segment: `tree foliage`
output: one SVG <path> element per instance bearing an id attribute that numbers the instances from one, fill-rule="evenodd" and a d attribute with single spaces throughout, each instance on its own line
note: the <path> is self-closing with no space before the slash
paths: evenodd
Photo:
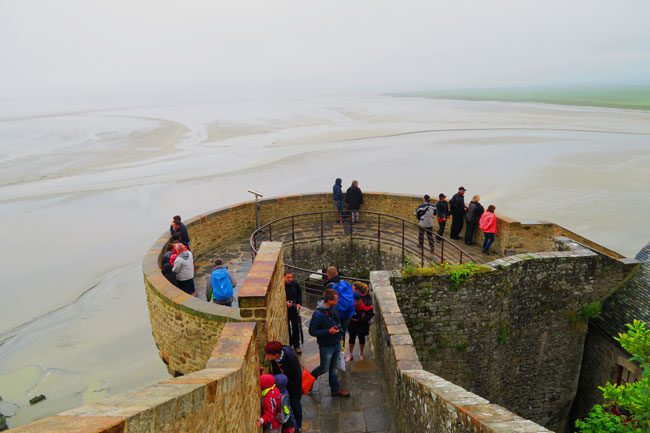
<path id="1" fill-rule="evenodd" d="M 620 334 L 616 339 L 626 351 L 632 355 L 630 360 L 639 364 L 642 369 L 642 377 L 638 381 L 619 385 L 608 383 L 603 387 L 599 387 L 605 400 L 604 404 L 594 406 L 585 419 L 576 421 L 577 432 L 584 433 L 643 433 L 650 432 L 650 331 L 644 322 L 636 320 L 631 324 L 627 324 L 628 331 L 624 334 Z M 614 407 L 625 415 L 616 415 L 609 410 Z"/>

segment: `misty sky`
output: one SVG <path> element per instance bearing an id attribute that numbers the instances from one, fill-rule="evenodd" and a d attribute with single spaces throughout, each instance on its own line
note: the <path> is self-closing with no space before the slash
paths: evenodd
<path id="1" fill-rule="evenodd" d="M 236 0 L 0 0 L 0 99 L 36 98 L 40 96 L 184 92 L 209 92 L 234 94 L 263 91 L 292 92 L 376 92 L 464 87 L 510 86 L 608 82 L 634 83 L 647 82 L 650 75 L 650 0 L 494 0 L 490 1 L 426 0 Z"/>

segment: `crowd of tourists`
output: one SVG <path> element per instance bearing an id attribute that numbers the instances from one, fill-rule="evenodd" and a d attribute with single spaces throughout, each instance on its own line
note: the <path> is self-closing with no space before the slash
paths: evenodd
<path id="1" fill-rule="evenodd" d="M 364 360 L 366 338 L 369 334 L 371 320 L 374 316 L 372 298 L 367 285 L 361 282 L 349 283 L 341 278 L 336 267 L 330 266 L 325 271 L 322 297 L 312 315 L 308 330 L 310 336 L 315 337 L 318 345 L 320 358 L 319 365 L 310 371 L 304 368 L 300 363 L 299 356 L 302 352 L 301 344 L 303 340 L 300 312 L 302 305 L 302 290 L 291 271 L 284 272 L 285 293 L 287 305 L 289 336 L 289 345 L 283 345 L 278 341 L 268 342 L 265 347 L 266 360 L 270 362 L 268 373 L 260 375 L 261 401 L 261 414 L 257 424 L 266 432 L 281 433 L 299 433 L 302 427 L 302 396 L 310 392 L 314 382 L 320 375 L 327 374 L 332 397 L 349 398 L 351 393 L 342 389 L 338 378 L 337 369 L 344 369 L 346 362 L 354 361 L 354 350 L 358 338 L 359 345 L 359 360 Z M 344 356 L 346 334 L 348 338 L 348 357 Z"/>

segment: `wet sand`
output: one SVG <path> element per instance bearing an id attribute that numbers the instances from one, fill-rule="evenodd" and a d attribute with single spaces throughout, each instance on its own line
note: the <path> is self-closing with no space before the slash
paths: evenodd
<path id="1" fill-rule="evenodd" d="M 496 203 L 498 212 L 527 220 L 551 220 L 631 257 L 648 241 L 650 233 L 645 226 L 650 214 L 650 112 L 498 102 L 470 102 L 376 96 L 217 103 L 80 112 L 59 116 L 0 120 L 0 210 L 7 228 L 0 291 L 0 396 L 19 407 L 10 422 L 14 425 L 159 380 L 166 374 L 151 337 L 139 261 L 151 242 L 168 227 L 171 216 L 179 213 L 186 217 L 250 198 L 247 189 L 261 190 L 266 196 L 330 190 L 334 178 L 359 179 L 361 189 L 420 194 L 452 193 L 462 183 L 471 194 L 480 193 L 484 204 Z M 25 401 L 42 392 L 49 398 L 31 408 Z"/>

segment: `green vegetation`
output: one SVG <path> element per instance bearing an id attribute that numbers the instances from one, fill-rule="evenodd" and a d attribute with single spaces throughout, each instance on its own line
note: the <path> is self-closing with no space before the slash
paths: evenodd
<path id="1" fill-rule="evenodd" d="M 628 332 L 620 335 L 616 339 L 626 351 L 632 355 L 630 360 L 639 363 L 643 371 L 641 379 L 636 382 L 619 385 L 608 383 L 603 387 L 599 387 L 605 400 L 604 405 L 595 405 L 585 419 L 576 421 L 576 428 L 578 433 L 640 433 L 650 431 L 650 332 L 647 328 L 645 322 L 636 320 L 631 324 L 627 324 Z M 618 411 L 627 415 L 615 415 L 608 408 L 616 407 Z"/>
<path id="2" fill-rule="evenodd" d="M 583 321 L 587 322 L 591 319 L 599 317 L 602 310 L 602 304 L 598 301 L 594 301 L 584 305 L 578 310 L 578 317 Z"/>
<path id="3" fill-rule="evenodd" d="M 408 259 L 402 269 L 402 277 L 406 279 L 420 277 L 431 277 L 441 275 L 446 275 L 455 288 L 467 281 L 471 275 L 487 272 L 491 272 L 491 268 L 485 265 L 480 265 L 473 263 L 457 264 L 453 265 L 446 263 L 424 267 L 417 267 Z"/>
<path id="4" fill-rule="evenodd" d="M 616 86 L 608 85 L 597 86 L 565 87 L 536 87 L 477 89 L 466 89 L 431 91 L 405 93 L 394 96 L 412 96 L 445 99 L 474 100 L 493 100 L 511 102 L 534 102 L 564 105 L 606 107 L 627 109 L 650 110 L 650 85 L 620 85 Z"/>
<path id="5" fill-rule="evenodd" d="M 510 332 L 508 327 L 505 321 L 499 321 L 497 333 L 497 343 L 500 345 L 506 345 L 509 340 L 510 336 Z"/>

